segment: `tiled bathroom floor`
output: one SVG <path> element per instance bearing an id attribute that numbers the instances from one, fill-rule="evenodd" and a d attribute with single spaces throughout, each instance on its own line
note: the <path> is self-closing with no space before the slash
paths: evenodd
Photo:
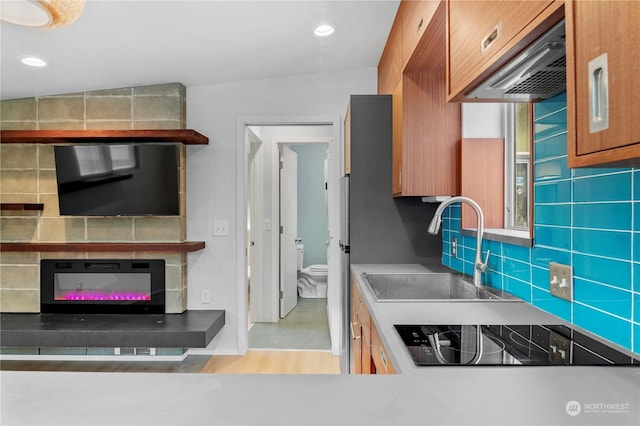
<path id="1" fill-rule="evenodd" d="M 253 323 L 249 332 L 249 349 L 287 349 L 310 350 L 331 350 L 328 325 L 326 299 L 307 299 L 298 297 L 298 304 L 291 313 L 277 323 Z"/>

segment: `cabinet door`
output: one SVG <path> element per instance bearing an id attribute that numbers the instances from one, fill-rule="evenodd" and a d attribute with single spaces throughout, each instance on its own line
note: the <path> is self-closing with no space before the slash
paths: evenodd
<path id="1" fill-rule="evenodd" d="M 638 80 L 640 73 L 640 45 L 637 41 L 640 18 L 640 1 L 572 1 L 567 6 L 567 57 L 573 56 L 573 61 L 568 60 L 568 89 L 575 85 L 575 92 L 568 90 L 569 148 L 569 163 L 571 167 L 602 164 L 635 165 L 640 164 L 640 87 Z"/>
<path id="2" fill-rule="evenodd" d="M 440 0 L 422 0 L 418 1 L 412 0 L 403 0 L 399 8 L 398 13 L 401 17 L 402 25 L 402 52 L 403 56 L 402 63 L 406 64 L 413 53 L 416 46 L 423 35 L 434 14 L 435 10 L 441 2 Z"/>
<path id="3" fill-rule="evenodd" d="M 487 77 L 490 66 L 499 60 L 503 63 L 532 41 L 527 36 L 532 38 L 536 35 L 532 31 L 537 24 L 543 13 L 555 0 L 513 0 L 508 2 L 483 0 L 448 0 L 448 44 L 447 48 L 448 76 L 448 98 L 459 100 L 468 91 Z M 563 2 L 556 2 L 555 10 L 559 10 Z"/>
<path id="4" fill-rule="evenodd" d="M 358 303 L 360 299 L 360 295 L 356 284 L 352 280 L 351 287 L 350 320 L 351 346 L 351 361 L 352 363 L 351 368 L 352 374 L 362 374 L 362 331 L 358 316 L 359 311 L 358 307 Z"/>
<path id="5" fill-rule="evenodd" d="M 392 364 L 387 351 L 382 342 L 378 332 L 374 325 L 371 329 L 371 356 L 373 359 L 376 374 L 395 374 L 395 370 Z"/>
<path id="6" fill-rule="evenodd" d="M 459 148 L 461 128 L 460 123 L 460 104 L 445 102 L 445 72 L 429 72 L 405 73 L 402 85 L 402 136 L 401 195 L 406 196 L 459 195 Z"/>

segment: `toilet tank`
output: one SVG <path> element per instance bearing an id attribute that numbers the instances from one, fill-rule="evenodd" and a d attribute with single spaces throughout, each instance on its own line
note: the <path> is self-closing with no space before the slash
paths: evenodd
<path id="1" fill-rule="evenodd" d="M 296 239 L 297 259 L 297 269 L 298 271 L 302 270 L 303 266 L 304 258 L 304 244 L 303 244 L 301 239 Z"/>

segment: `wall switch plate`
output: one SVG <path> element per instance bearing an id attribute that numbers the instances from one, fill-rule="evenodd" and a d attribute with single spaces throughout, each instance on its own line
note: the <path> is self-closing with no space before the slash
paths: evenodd
<path id="1" fill-rule="evenodd" d="M 215 220 L 214 222 L 214 226 L 213 235 L 216 236 L 228 236 L 229 234 L 229 225 L 228 221 L 224 220 Z"/>
<path id="2" fill-rule="evenodd" d="M 458 248 L 458 244 L 457 237 L 452 237 L 451 246 L 451 254 L 453 258 L 457 258 Z"/>
<path id="3" fill-rule="evenodd" d="M 210 299 L 210 291 L 206 289 L 202 289 L 201 292 L 201 303 L 204 304 L 208 304 L 211 302 Z"/>
<path id="4" fill-rule="evenodd" d="M 552 295 L 568 301 L 573 301 L 573 279 L 571 266 L 561 264 L 553 262 L 549 262 L 550 280 L 550 291 Z"/>

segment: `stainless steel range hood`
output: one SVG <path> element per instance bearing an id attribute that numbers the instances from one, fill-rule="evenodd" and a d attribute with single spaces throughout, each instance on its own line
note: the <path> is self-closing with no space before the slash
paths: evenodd
<path id="1" fill-rule="evenodd" d="M 472 91 L 465 96 L 469 98 L 490 99 L 500 99 L 525 102 L 552 97 L 566 89 L 565 34 L 564 20 L 562 20 L 521 53 Z"/>

